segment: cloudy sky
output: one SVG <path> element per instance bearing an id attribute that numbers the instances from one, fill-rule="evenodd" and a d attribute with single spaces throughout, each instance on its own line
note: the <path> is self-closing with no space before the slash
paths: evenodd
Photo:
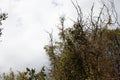
<path id="1" fill-rule="evenodd" d="M 37 68 L 37 69 L 42 67 L 43 65 L 47 66 L 48 64 L 48 57 L 47 57 L 43 48 L 48 42 L 49 41 L 49 37 L 46 31 L 51 31 L 53 30 L 54 35 L 57 37 L 56 33 L 58 32 L 57 27 L 59 24 L 59 17 L 63 15 L 67 16 L 66 17 L 66 26 L 70 26 L 72 23 L 72 21 L 70 19 L 76 20 L 75 19 L 76 12 L 70 0 L 0 0 L 0 12 L 4 12 L 8 13 L 8 17 L 6 21 L 4 21 L 2 27 L 4 28 L 2 37 L 0 39 L 0 72 L 4 72 L 9 70 L 11 68 L 14 70 L 23 70 L 27 67 Z M 97 0 L 78 0 L 81 7 L 83 11 L 89 12 L 89 10 L 94 1 L 95 2 L 97 7 L 100 5 L 97 2 Z M 120 3 L 120 1 L 118 0 L 116 0 L 116 1 Z"/>

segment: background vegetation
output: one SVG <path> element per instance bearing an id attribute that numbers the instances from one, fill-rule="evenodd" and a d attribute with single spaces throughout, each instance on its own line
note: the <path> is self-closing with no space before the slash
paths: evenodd
<path id="1" fill-rule="evenodd" d="M 59 26 L 59 41 L 54 41 L 52 33 L 49 33 L 50 39 L 50 40 L 49 44 L 44 47 L 51 63 L 50 66 L 48 75 L 45 71 L 44 67 L 40 70 L 42 71 L 37 72 L 33 69 L 26 68 L 26 71 L 22 72 L 15 73 L 11 70 L 9 74 L 3 74 L 1 77 L 2 80 L 120 80 L 120 31 L 119 27 L 118 18 L 114 5 L 114 2 L 108 2 L 111 4 L 111 8 L 107 7 L 106 3 L 102 3 L 102 7 L 98 15 L 94 15 L 94 5 L 92 6 L 90 16 L 85 19 L 83 14 L 79 5 L 72 2 L 78 14 L 77 20 L 74 23 L 72 27 L 67 28 L 66 29 L 64 25 L 65 17 L 60 17 L 61 26 Z M 113 28 L 115 29 L 110 29 L 111 26 L 115 27 Z M 3 19 L 4 21 L 4 19 L 0 17 L 2 22 Z"/>

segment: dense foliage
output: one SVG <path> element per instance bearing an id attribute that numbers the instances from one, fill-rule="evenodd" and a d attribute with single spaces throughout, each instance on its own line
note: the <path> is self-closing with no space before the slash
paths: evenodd
<path id="1" fill-rule="evenodd" d="M 51 71 L 50 69 L 51 78 L 54 80 L 113 80 L 120 80 L 120 33 L 119 24 L 116 19 L 117 13 L 115 16 L 114 14 L 117 12 L 111 12 L 108 7 L 104 4 L 103 5 L 98 16 L 93 15 L 94 4 L 92 7 L 90 16 L 86 19 L 83 19 L 83 15 L 81 11 L 80 6 L 73 3 L 73 4 L 77 11 L 78 15 L 77 21 L 76 21 L 72 27 L 66 28 L 64 26 L 64 22 L 65 18 L 63 17 L 59 18 L 61 19 L 61 26 L 59 36 L 60 36 L 60 40 L 56 42 L 55 43 L 50 32 L 49 36 L 50 34 L 50 44 L 48 45 L 46 45 L 45 49 L 47 53 L 49 56 L 51 63 Z M 114 26 L 114 29 L 110 29 L 111 26 Z M 114 7 L 111 11 L 115 11 Z"/>

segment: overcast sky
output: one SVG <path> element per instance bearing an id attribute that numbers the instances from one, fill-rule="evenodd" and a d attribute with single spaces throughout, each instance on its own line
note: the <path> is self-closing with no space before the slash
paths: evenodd
<path id="1" fill-rule="evenodd" d="M 0 73 L 1 71 L 3 72 L 7 71 L 11 68 L 14 70 L 23 70 L 27 67 L 37 68 L 37 69 L 42 67 L 43 65 L 47 66 L 48 64 L 48 59 L 43 48 L 48 42 L 49 41 L 49 37 L 46 31 L 52 31 L 52 28 L 55 36 L 57 36 L 56 33 L 58 32 L 57 27 L 59 24 L 59 17 L 63 15 L 67 16 L 66 17 L 66 26 L 69 26 L 73 23 L 69 20 L 71 19 L 75 20 L 76 16 L 76 12 L 70 0 L 0 0 L 0 11 L 8 13 L 8 17 L 6 21 L 4 21 L 2 27 L 4 28 L 2 38 L 1 36 L 0 40 L 3 40 L 0 43 Z M 92 7 L 93 2 L 97 3 L 96 4 L 95 6 L 99 7 L 99 5 L 97 2 L 97 0 L 78 0 L 80 5 L 81 6 L 83 11 L 89 12 L 91 5 Z M 115 0 L 120 3 L 120 1 L 118 0 Z"/>

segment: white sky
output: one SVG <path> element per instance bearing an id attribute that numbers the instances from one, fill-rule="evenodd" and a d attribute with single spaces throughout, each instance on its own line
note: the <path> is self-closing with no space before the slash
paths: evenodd
<path id="1" fill-rule="evenodd" d="M 27 67 L 37 68 L 37 69 L 42 67 L 43 65 L 47 66 L 48 64 L 48 59 L 43 48 L 48 42 L 49 41 L 49 37 L 46 31 L 51 31 L 53 28 L 54 35 L 57 36 L 56 33 L 58 32 L 56 27 L 59 23 L 59 17 L 63 15 L 64 13 L 67 18 L 66 23 L 71 23 L 69 19 L 70 18 L 74 20 L 75 20 L 76 14 L 75 10 L 70 0 L 0 0 L 0 7 L 2 11 L 2 12 L 6 12 L 8 13 L 8 17 L 6 21 L 4 21 L 2 27 L 4 28 L 2 37 L 0 39 L 3 42 L 0 42 L 0 72 L 4 72 L 9 70 L 11 68 L 14 70 L 23 70 Z M 78 0 L 83 11 L 89 12 L 90 7 L 91 7 L 93 2 L 98 1 L 96 0 Z M 99 6 L 100 5 L 96 2 L 95 6 Z M 120 3 L 120 1 L 118 0 L 116 0 L 116 1 Z M 65 25 L 69 26 L 72 24 L 68 25 L 67 24 Z"/>

